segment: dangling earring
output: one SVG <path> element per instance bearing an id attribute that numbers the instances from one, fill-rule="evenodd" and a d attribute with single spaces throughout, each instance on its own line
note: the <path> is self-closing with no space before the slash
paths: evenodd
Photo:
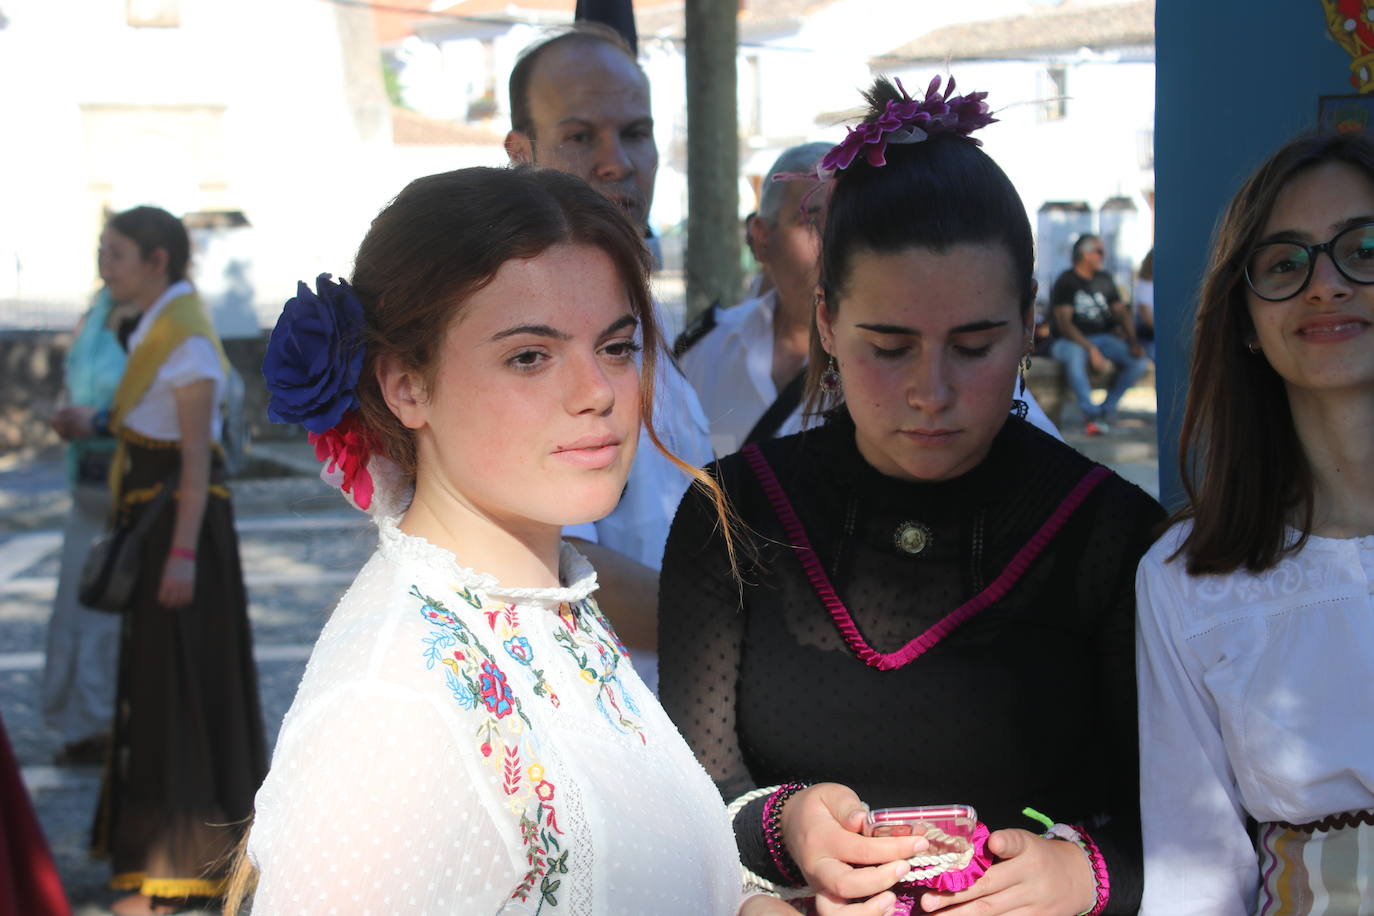
<path id="1" fill-rule="evenodd" d="M 834 356 L 832 355 L 829 360 L 819 379 L 819 387 L 823 392 L 832 393 L 839 391 L 843 385 Z"/>
<path id="2" fill-rule="evenodd" d="M 1023 355 L 1018 365 L 1019 389 L 1019 395 L 1024 395 L 1026 390 L 1026 375 L 1030 368 L 1031 362 L 1029 353 Z M 1029 404 L 1019 396 L 1012 400 L 1011 413 L 1020 419 L 1025 420 L 1029 413 Z"/>

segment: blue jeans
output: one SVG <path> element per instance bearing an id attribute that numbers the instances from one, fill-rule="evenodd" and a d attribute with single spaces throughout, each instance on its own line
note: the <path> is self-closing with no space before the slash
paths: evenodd
<path id="1" fill-rule="evenodd" d="M 1085 337 L 1118 369 L 1104 401 L 1099 405 L 1093 404 L 1091 383 L 1089 379 L 1087 349 L 1074 342 L 1061 337 L 1051 343 L 1051 355 L 1063 365 L 1067 378 L 1085 418 L 1089 420 L 1108 417 L 1116 408 L 1123 395 L 1149 368 L 1149 359 L 1145 356 L 1133 357 L 1126 341 L 1111 334 L 1090 334 Z"/>

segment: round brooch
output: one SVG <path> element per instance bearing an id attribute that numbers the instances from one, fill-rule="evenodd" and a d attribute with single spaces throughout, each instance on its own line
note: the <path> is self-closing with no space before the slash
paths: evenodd
<path id="1" fill-rule="evenodd" d="M 899 526 L 894 536 L 894 543 L 896 547 L 904 552 L 914 555 L 920 554 L 929 544 L 932 539 L 931 530 L 922 523 L 908 521 Z"/>

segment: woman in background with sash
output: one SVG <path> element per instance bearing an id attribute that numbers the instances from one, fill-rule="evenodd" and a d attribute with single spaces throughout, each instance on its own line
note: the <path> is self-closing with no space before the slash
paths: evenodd
<path id="1" fill-rule="evenodd" d="M 195 899 L 219 896 L 227 855 L 237 842 L 267 764 L 242 573 L 221 455 L 216 447 L 227 362 L 204 307 L 186 277 L 190 243 L 182 223 L 163 210 L 140 206 L 112 217 L 101 236 L 100 274 L 117 301 L 135 304 L 140 315 L 127 331 L 128 364 L 108 415 L 92 414 L 88 423 L 97 434 L 107 429 L 118 441 L 110 480 L 116 523 L 133 523 L 165 486 L 174 492 L 145 540 L 135 592 L 123 620 L 112 755 L 94 827 L 93 850 L 113 859 L 112 887 L 134 891 L 113 906 L 119 916 L 177 912 Z"/>

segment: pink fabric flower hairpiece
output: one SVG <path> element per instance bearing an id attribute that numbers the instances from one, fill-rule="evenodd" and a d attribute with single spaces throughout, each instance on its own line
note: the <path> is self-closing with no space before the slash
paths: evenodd
<path id="1" fill-rule="evenodd" d="M 896 83 L 902 95 L 902 100 L 889 100 L 881 117 L 850 129 L 846 137 L 823 157 L 817 168 L 818 175 L 823 179 L 851 166 L 861 153 L 871 166 L 880 167 L 886 164 L 885 153 L 888 143 L 914 143 L 924 141 L 934 133 L 947 133 L 967 137 L 973 131 L 995 122 L 985 101 L 986 91 L 954 96 L 955 80 L 951 77 L 944 91 L 940 93 L 941 76 L 937 75 L 931 81 L 923 99 L 919 102 L 912 99 L 898 79 Z M 982 141 L 970 138 L 978 146 Z"/>
<path id="2" fill-rule="evenodd" d="M 314 446 L 317 460 L 327 462 L 323 475 L 341 474 L 338 484 L 341 491 L 352 496 L 354 503 L 365 512 L 370 508 L 374 491 L 374 481 L 368 468 L 369 460 L 376 450 L 355 410 L 349 410 L 336 425 L 322 433 L 308 432 L 308 441 Z"/>

